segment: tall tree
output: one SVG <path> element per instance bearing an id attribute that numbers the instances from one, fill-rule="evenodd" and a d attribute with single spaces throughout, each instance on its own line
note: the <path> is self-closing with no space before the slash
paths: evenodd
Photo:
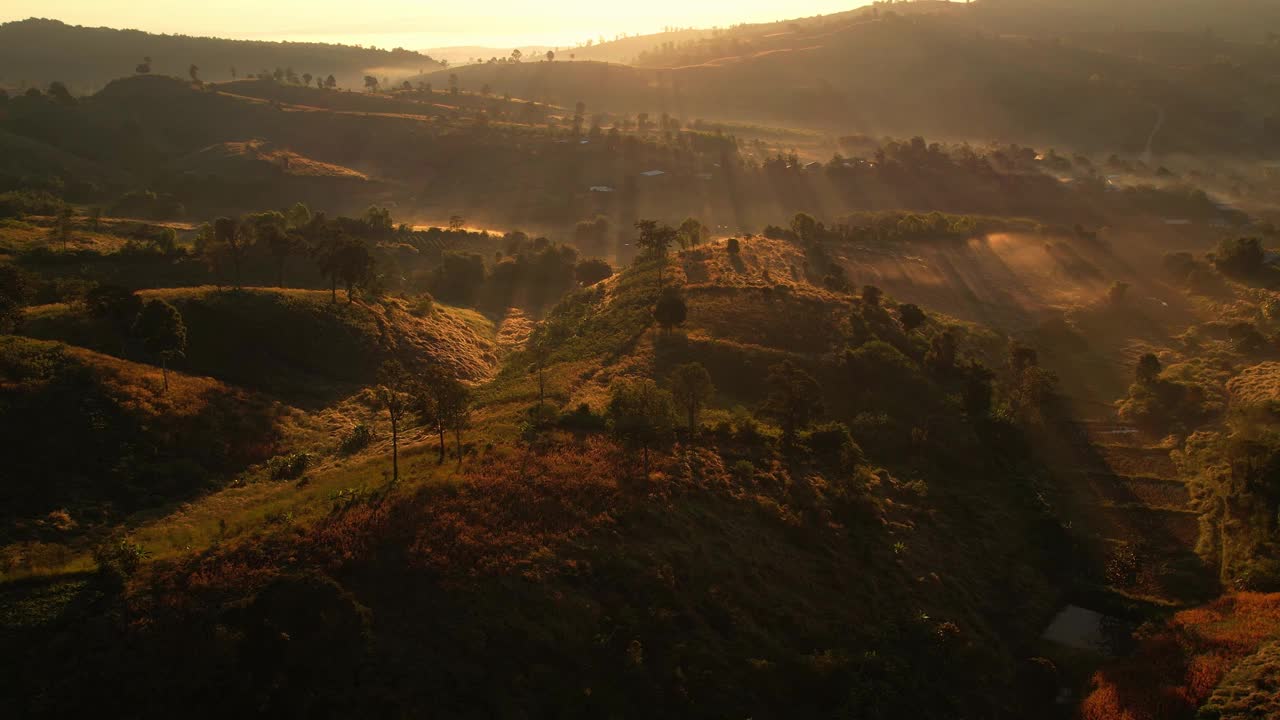
<path id="1" fill-rule="evenodd" d="M 690 432 L 696 432 L 698 425 L 698 417 L 701 410 L 714 393 L 714 387 L 710 376 L 704 365 L 694 362 L 678 366 L 673 370 L 670 380 L 670 390 L 675 403 L 686 415 Z"/>
<path id="2" fill-rule="evenodd" d="M 390 360 L 383 364 L 379 371 L 378 384 L 375 389 L 378 405 L 387 412 L 392 431 L 393 461 L 392 485 L 397 484 L 399 479 L 398 458 L 398 442 L 401 423 L 412 402 L 409 385 L 409 376 L 398 361 Z"/>
<path id="3" fill-rule="evenodd" d="M 647 479 L 650 471 L 650 450 L 668 438 L 675 425 L 675 413 L 671 394 L 660 388 L 649 378 L 635 380 L 621 380 L 614 384 L 606 414 L 614 437 L 628 449 L 638 449 L 642 455 L 644 475 Z"/>
<path id="4" fill-rule="evenodd" d="M 765 412 L 779 421 L 783 431 L 783 439 L 787 446 L 793 446 L 799 432 L 809 425 L 812 420 L 822 412 L 821 388 L 817 380 L 789 360 L 770 366 L 767 382 L 770 390 L 764 405 Z"/>
<path id="5" fill-rule="evenodd" d="M 437 365 L 431 365 L 415 385 L 413 397 L 414 408 L 422 422 L 439 436 L 439 462 L 443 463 L 445 456 L 445 435 L 449 430 L 454 432 L 459 462 L 461 461 L 461 432 L 467 426 L 470 415 L 470 390 L 447 370 Z"/>
<path id="6" fill-rule="evenodd" d="M 216 218 L 213 225 L 213 241 L 221 246 L 214 251 L 222 251 L 230 261 L 233 267 L 236 289 L 242 288 L 242 281 L 241 271 L 243 262 L 253 236 L 250 229 L 237 220 L 225 217 Z"/>
<path id="7" fill-rule="evenodd" d="M 673 288 L 664 290 L 654 309 L 654 318 L 661 325 L 665 332 L 670 333 L 673 327 L 683 324 L 687 317 L 687 306 L 682 296 Z"/>
<path id="8" fill-rule="evenodd" d="M 668 225 L 651 220 L 640 220 L 634 224 L 639 233 L 639 237 L 636 241 L 637 246 L 640 250 L 643 257 L 656 260 L 658 264 L 658 288 L 660 294 L 664 287 L 664 270 L 668 255 L 669 248 L 676 235 L 676 231 Z"/>
<path id="9" fill-rule="evenodd" d="M 58 210 L 53 231 L 53 236 L 62 243 L 63 250 L 66 251 L 73 232 L 73 217 L 71 208 L 65 205 Z"/>
<path id="10" fill-rule="evenodd" d="M 121 340 L 121 356 L 125 356 L 128 340 L 131 336 L 139 314 L 143 308 L 143 302 L 135 292 L 123 287 L 106 284 L 101 284 L 89 291 L 85 297 L 85 304 L 91 316 L 107 320 Z"/>
<path id="11" fill-rule="evenodd" d="M 346 236 L 338 239 L 331 258 L 332 263 L 330 271 L 335 282 L 342 284 L 346 291 L 349 303 L 353 302 L 356 289 L 369 287 L 374 275 L 375 261 L 366 244 L 362 239 Z"/>
<path id="12" fill-rule="evenodd" d="M 678 241 L 683 249 L 692 249 L 697 247 L 701 243 L 706 241 L 710 236 L 710 230 L 698 220 L 691 217 L 685 220 L 679 227 L 678 232 Z"/>
<path id="13" fill-rule="evenodd" d="M 567 327 L 560 323 L 547 320 L 538 326 L 530 336 L 527 346 L 532 361 L 529 369 L 537 374 L 539 396 L 538 405 L 540 410 L 545 403 L 545 371 L 553 354 L 567 339 L 569 334 Z"/>
<path id="14" fill-rule="evenodd" d="M 154 299 L 147 302 L 138 315 L 134 329 L 134 334 L 142 339 L 145 350 L 161 361 L 164 392 L 168 392 L 167 365 L 170 360 L 184 356 L 187 343 L 187 332 L 182 316 L 175 306 L 162 299 Z"/>

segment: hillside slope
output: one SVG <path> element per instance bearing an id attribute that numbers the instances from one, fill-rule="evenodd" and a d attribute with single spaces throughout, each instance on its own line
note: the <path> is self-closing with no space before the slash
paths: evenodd
<path id="1" fill-rule="evenodd" d="M 333 73 L 341 87 L 360 87 L 363 75 L 372 72 L 416 73 L 437 65 L 430 57 L 401 49 L 389 51 L 348 46 L 305 43 L 230 40 L 217 38 L 154 34 L 133 30 L 72 26 L 55 20 L 31 19 L 0 24 L 0 85 L 26 84 L 42 87 L 53 81 L 65 82 L 76 94 L 90 94 L 114 79 L 130 73 L 147 57 L 151 58 L 150 72 L 187 77 L 190 65 L 196 65 L 203 80 L 232 79 L 233 67 L 240 78 L 261 72 L 273 73 L 277 68 L 294 71 L 296 77 L 306 73 L 322 79 Z M 76 52 L 68 53 L 65 48 L 75 48 Z"/>

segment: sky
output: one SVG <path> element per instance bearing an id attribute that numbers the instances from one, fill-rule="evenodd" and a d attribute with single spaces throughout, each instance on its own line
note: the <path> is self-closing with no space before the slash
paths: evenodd
<path id="1" fill-rule="evenodd" d="M 176 2 L 172 0 L 0 0 L 0 22 L 40 16 L 79 25 L 137 29 L 152 32 L 253 39 L 329 42 L 415 49 L 467 45 L 502 47 L 541 45 L 568 47 L 594 37 L 657 32 L 667 26 L 690 27 L 724 26 L 744 22 L 761 22 L 837 12 L 864 4 L 870 0 L 793 0 L 787 3 L 763 0 L 645 0 L 639 3 L 614 0 L 569 0 L 537 2 L 510 0 L 476 0 L 466 3 L 445 3 L 417 0 L 216 0 L 212 2 Z"/>

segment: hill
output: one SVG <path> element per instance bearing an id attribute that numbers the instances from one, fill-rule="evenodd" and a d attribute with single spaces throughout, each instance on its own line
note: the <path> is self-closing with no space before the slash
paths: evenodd
<path id="1" fill-rule="evenodd" d="M 75 94 L 90 94 L 144 63 L 144 57 L 151 58 L 149 72 L 187 77 L 190 66 L 198 66 L 201 80 L 220 81 L 280 70 L 292 82 L 298 82 L 304 73 L 322 80 L 333 74 L 340 87 L 361 87 L 364 74 L 408 74 L 420 72 L 438 65 L 431 57 L 403 49 L 386 50 L 314 43 L 248 41 L 176 35 L 159 35 L 133 30 L 72 26 L 55 20 L 31 19 L 0 24 L 0 85 L 43 87 L 54 81 L 64 82 Z M 63 48 L 78 48 L 75 54 L 64 53 Z"/>
<path id="2" fill-rule="evenodd" d="M 166 392 L 157 367 L 129 362 L 75 347 L 4 335 L 0 339 L 0 409 L 12 443 L 6 461 L 0 546 L 4 546 L 4 573 L 11 576 L 38 566 L 56 567 L 88 538 L 102 539 L 129 513 L 191 499 L 222 485 L 234 473 L 274 455 L 294 411 L 266 397 L 232 387 L 209 378 L 173 373 Z M 56 430 L 26 422 L 36 412 L 63 414 Z"/>
<path id="3" fill-rule="evenodd" d="M 986 357 L 991 342 L 942 316 L 906 332 L 895 319 L 898 307 L 815 286 L 802 268 L 806 252 L 787 241 L 760 239 L 733 254 L 722 240 L 674 257 L 663 282 L 682 288 L 690 308 L 686 334 L 658 329 L 651 313 L 659 267 L 647 261 L 562 301 L 543 325 L 567 338 L 546 362 L 547 404 L 540 410 L 533 344 L 506 357 L 496 377 L 477 388 L 470 451 L 448 477 L 409 433 L 405 487 L 378 489 L 379 462 L 320 469 L 283 498 L 346 483 L 319 512 L 295 516 L 282 505 L 262 532 L 223 535 L 206 552 L 157 561 L 113 596 L 92 580 L 27 585 L 19 596 L 29 609 L 3 627 L 7 637 L 34 653 L 7 678 L 29 684 L 61 711 L 106 701 L 95 683 L 67 693 L 57 659 L 31 642 L 52 631 L 49 616 L 94 648 L 90 664 L 109 669 L 101 687 L 119 687 L 110 674 L 149 670 L 164 690 L 113 696 L 145 715 L 201 692 L 189 674 L 173 675 L 157 660 L 179 646 L 201 659 L 200 685 L 230 688 L 205 702 L 233 712 L 247 696 L 266 706 L 348 715 L 381 703 L 401 710 L 486 715 L 510 708 L 591 716 L 633 706 L 674 716 L 727 712 L 768 716 L 879 712 L 892 716 L 981 715 L 1002 707 L 1037 708 L 1052 698 L 1020 699 L 1002 690 L 1023 672 L 1023 651 L 1055 604 L 1050 560 L 1059 549 L 1053 524 L 1038 510 L 1012 426 L 990 425 L 960 409 L 961 382 L 921 365 L 930 342 L 951 331 L 965 357 Z M 702 361 L 718 385 L 700 430 L 654 448 L 652 466 L 642 471 L 637 447 L 616 445 L 602 432 L 616 383 L 667 377 L 676 364 Z M 791 447 L 773 413 L 749 411 L 773 388 L 770 367 L 786 359 L 829 383 L 854 376 L 870 380 L 825 398 L 825 425 L 806 428 Z M 127 657 L 96 638 L 83 602 L 92 597 L 150 618 Z M 219 647 L 185 630 L 195 616 L 223 626 L 232 640 Z M 858 338 L 846 328 L 850 313 L 873 323 L 873 338 Z M 330 679 L 321 698 L 306 689 L 317 674 Z M 224 659 L 252 656 L 254 671 Z M 537 665 L 537 688 L 520 680 Z M 306 647 L 276 642 L 283 632 Z M 490 660 L 500 636 L 502 661 Z"/>
<path id="4" fill-rule="evenodd" d="M 439 305 L 415 313 L 406 301 L 390 297 L 375 303 L 330 303 L 330 294 L 323 291 L 258 289 L 220 291 L 210 287 L 143 291 L 142 298 L 163 298 L 178 307 L 188 328 L 189 346 L 185 358 L 177 367 L 297 401 L 339 398 L 371 382 L 383 359 L 396 356 L 414 368 L 430 362 L 438 362 L 463 379 L 477 381 L 489 376 L 497 359 L 492 325 L 476 312 Z M 91 318 L 83 308 L 59 305 L 31 308 L 23 331 L 34 337 L 59 340 L 112 353 L 121 353 L 121 343 L 107 322 Z"/>
<path id="5" fill-rule="evenodd" d="M 1145 148 L 1162 108 L 1167 121 L 1158 128 L 1157 152 L 1225 151 L 1245 152 L 1276 140 L 1262 132 L 1263 121 L 1277 110 L 1261 100 L 1278 59 L 1258 45 L 1207 40 L 1203 49 L 1189 36 L 1147 36 L 1145 45 L 1168 46 L 1168 52 L 1136 52 L 1129 37 L 1092 35 L 1077 42 L 1047 29 L 1027 34 L 1005 34 L 968 15 L 961 5 L 938 3 L 933 11 L 868 13 L 814 19 L 771 34 L 718 36 L 685 46 L 669 47 L 637 68 L 596 63 L 568 62 L 466 66 L 455 71 L 466 88 L 491 85 L 495 90 L 566 106 L 578 102 L 619 113 L 668 113 L 681 118 L 732 119 L 870 135 L 925 135 L 957 140 L 1002 140 L 1059 145 L 1081 150 L 1108 148 L 1136 152 Z M 448 74 L 435 73 L 429 77 L 440 85 Z"/>

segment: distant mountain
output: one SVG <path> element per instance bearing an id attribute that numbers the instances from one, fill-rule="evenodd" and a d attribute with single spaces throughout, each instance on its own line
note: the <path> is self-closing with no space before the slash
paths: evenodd
<path id="1" fill-rule="evenodd" d="M 320 79 L 332 74 L 341 87 L 359 87 L 365 74 L 379 76 L 404 75 L 437 69 L 441 65 L 428 55 L 406 50 L 379 50 L 350 46 L 309 43 L 251 41 L 177 35 L 159 35 L 139 31 L 72 26 L 56 20 L 32 19 L 0 24 L 0 87 L 45 86 L 52 81 L 62 81 L 76 94 L 87 94 L 103 87 L 113 79 L 133 73 L 149 56 L 151 73 L 186 77 L 192 65 L 198 67 L 201 80 L 220 81 L 253 74 L 291 71 L 300 79 L 305 73 Z"/>
<path id="2" fill-rule="evenodd" d="M 951 140 L 1028 142 L 1091 150 L 1142 152 L 1151 141 L 1154 152 L 1251 151 L 1275 139 L 1273 130 L 1280 118 L 1274 92 L 1280 72 L 1280 43 L 1236 41 L 1208 32 L 1152 32 L 1135 22 L 1131 28 L 1068 32 L 1044 20 L 1057 7 L 1004 0 L 1005 4 L 922 2 L 763 25 L 743 26 L 699 40 L 660 46 L 635 66 L 564 60 L 473 66 L 455 70 L 463 90 L 478 90 L 487 85 L 493 92 L 570 107 L 584 101 L 589 112 L 668 114 L 680 120 L 738 120 L 874 136 L 919 134 Z M 449 77 L 440 74 L 423 80 L 445 88 Z M 1012 32 L 1016 20 L 1025 31 Z"/>

